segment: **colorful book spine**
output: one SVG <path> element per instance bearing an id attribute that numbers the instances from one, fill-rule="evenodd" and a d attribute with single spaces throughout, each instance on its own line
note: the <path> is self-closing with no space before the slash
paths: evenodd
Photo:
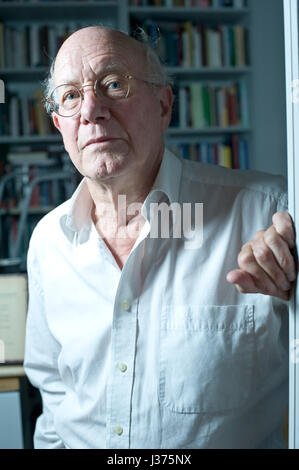
<path id="1" fill-rule="evenodd" d="M 247 93 L 247 88 L 245 82 L 239 81 L 237 82 L 228 82 L 224 84 L 213 82 L 206 83 L 202 82 L 193 82 L 179 89 L 178 93 L 179 97 L 178 103 L 179 107 L 179 122 L 181 127 L 187 127 L 190 120 L 190 126 L 196 128 L 218 127 L 223 128 L 238 126 L 248 127 L 249 123 L 249 119 Z"/>
<path id="2" fill-rule="evenodd" d="M 185 159 L 196 161 L 203 163 L 215 164 L 229 168 L 236 169 L 249 169 L 248 160 L 248 143 L 246 139 L 235 134 L 234 134 L 231 139 L 223 141 L 218 139 L 217 141 L 201 139 L 198 143 L 183 142 L 170 145 L 170 149 L 179 156 Z"/>
<path id="3" fill-rule="evenodd" d="M 209 67 L 213 68 L 228 67 L 243 67 L 248 65 L 246 42 L 247 38 L 245 27 L 240 25 L 219 25 L 214 27 L 203 24 L 198 25 L 194 24 L 190 21 L 182 22 L 177 22 L 161 21 L 157 24 L 150 20 L 146 20 L 142 27 L 147 33 L 150 38 L 153 26 L 156 32 L 159 27 L 161 34 L 160 39 L 157 44 L 162 60 L 169 66 L 181 66 L 187 68 Z"/>

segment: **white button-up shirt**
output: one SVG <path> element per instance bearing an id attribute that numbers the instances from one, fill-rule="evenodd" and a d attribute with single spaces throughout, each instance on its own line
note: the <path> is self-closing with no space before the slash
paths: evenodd
<path id="1" fill-rule="evenodd" d="M 41 219 L 33 233 L 28 254 L 29 300 L 25 360 L 25 370 L 32 383 L 42 391 L 43 413 L 38 419 L 35 434 L 35 447 L 40 448 L 250 448 L 283 446 L 282 423 L 288 400 L 287 304 L 271 297 L 257 294 L 240 294 L 235 287 L 226 281 L 226 273 L 237 267 L 237 255 L 243 243 L 253 238 L 256 231 L 270 226 L 273 212 L 286 209 L 286 197 L 279 177 L 206 165 L 179 159 L 166 150 L 154 187 L 142 206 L 147 220 L 122 270 L 94 227 L 90 216 L 92 203 L 84 178 L 72 198 Z M 197 248 L 186 248 L 186 236 L 158 238 L 151 235 L 150 203 L 158 201 L 173 203 L 203 203 L 203 237 Z"/>

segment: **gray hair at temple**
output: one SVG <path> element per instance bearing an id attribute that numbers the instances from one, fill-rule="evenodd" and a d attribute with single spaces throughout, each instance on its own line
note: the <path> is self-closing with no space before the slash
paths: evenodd
<path id="1" fill-rule="evenodd" d="M 147 34 L 142 28 L 138 27 L 130 36 L 142 44 L 145 50 L 146 55 L 148 79 L 154 83 L 158 83 L 156 84 L 159 85 L 163 84 L 173 86 L 173 79 L 167 71 L 154 47 L 156 45 L 152 45 Z M 44 91 L 44 105 L 46 110 L 48 114 L 51 114 L 51 106 L 46 100 L 54 88 L 54 79 L 55 57 L 51 63 L 48 75 L 42 83 L 42 87 Z"/>

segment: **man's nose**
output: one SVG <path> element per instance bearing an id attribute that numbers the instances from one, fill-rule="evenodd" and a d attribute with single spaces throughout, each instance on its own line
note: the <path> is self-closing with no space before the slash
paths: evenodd
<path id="1" fill-rule="evenodd" d="M 81 123 L 96 122 L 103 120 L 108 120 L 111 116 L 110 109 L 108 105 L 101 98 L 96 96 L 92 86 L 84 87 L 82 103 L 81 108 Z"/>

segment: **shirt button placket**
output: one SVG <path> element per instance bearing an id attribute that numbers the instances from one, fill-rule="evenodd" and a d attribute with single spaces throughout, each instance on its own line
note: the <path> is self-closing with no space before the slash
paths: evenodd
<path id="1" fill-rule="evenodd" d="M 133 368 L 135 353 L 137 311 L 135 311 L 135 305 L 129 296 L 124 295 L 119 297 L 118 308 L 115 303 L 115 312 L 114 314 L 116 319 L 112 335 L 112 341 L 117 348 L 114 352 L 115 365 L 111 382 L 112 386 L 111 393 L 111 408 L 110 433 L 109 448 L 129 448 L 129 435 L 131 408 L 131 402 L 133 378 Z M 131 294 L 136 295 L 133 291 Z"/>

